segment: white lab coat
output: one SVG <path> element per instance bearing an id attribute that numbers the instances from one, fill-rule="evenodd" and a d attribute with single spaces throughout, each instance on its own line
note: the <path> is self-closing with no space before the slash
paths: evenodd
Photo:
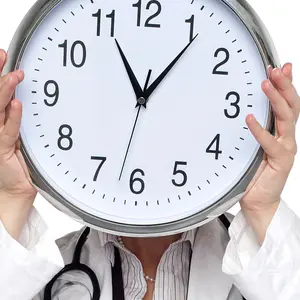
<path id="1" fill-rule="evenodd" d="M 191 264 L 191 269 L 189 287 L 189 300 L 225 300 L 233 284 L 237 287 L 247 300 L 300 300 L 300 219 L 282 201 L 268 229 L 266 238 L 262 246 L 258 244 L 252 231 L 241 212 L 234 218 L 229 230 L 230 240 L 227 233 L 217 219 L 210 222 L 199 228 L 196 235 Z M 18 242 L 11 238 L 0 222 L 0 300 L 20 300 L 43 299 L 41 291 L 47 283 L 62 267 L 64 262 L 69 264 L 80 232 L 70 234 L 56 242 L 58 246 L 47 236 L 45 225 L 37 212 L 33 210 Z M 99 244 L 99 232 L 92 230 L 82 254 L 82 262 L 90 266 L 97 275 L 101 289 L 101 300 L 112 300 L 111 266 Z M 84 281 L 88 286 L 89 282 L 79 274 L 67 274 L 65 279 Z M 65 299 L 78 300 L 73 297 Z"/>

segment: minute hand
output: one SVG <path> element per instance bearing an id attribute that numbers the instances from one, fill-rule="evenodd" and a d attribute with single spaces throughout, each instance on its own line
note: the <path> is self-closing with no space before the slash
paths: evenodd
<path id="1" fill-rule="evenodd" d="M 168 66 L 160 75 L 150 86 L 144 93 L 144 98 L 147 100 L 154 91 L 163 80 L 170 71 L 181 57 L 193 42 L 197 37 L 199 35 L 197 34 L 190 42 L 178 55 Z"/>

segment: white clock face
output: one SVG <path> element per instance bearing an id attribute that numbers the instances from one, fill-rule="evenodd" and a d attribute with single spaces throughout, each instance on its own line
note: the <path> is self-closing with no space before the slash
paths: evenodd
<path id="1" fill-rule="evenodd" d="M 188 1 L 184 0 L 64 0 L 52 11 L 34 33 L 24 53 L 20 66 L 25 72 L 25 81 L 17 88 L 16 95 L 24 104 L 22 131 L 24 144 L 33 162 L 49 184 L 71 203 L 89 213 L 105 219 L 127 224 L 158 224 L 178 220 L 199 212 L 214 203 L 232 189 L 246 172 L 258 151 L 258 145 L 245 124 L 246 114 L 253 113 L 262 125 L 266 127 L 269 111 L 269 104 L 260 87 L 266 73 L 259 51 L 246 28 L 231 10 L 219 0 Z M 121 54 L 125 56 L 140 86 L 139 98 L 144 97 L 147 105 L 139 105 Z M 190 45 L 162 81 L 157 85 L 157 79 L 187 45 Z"/>

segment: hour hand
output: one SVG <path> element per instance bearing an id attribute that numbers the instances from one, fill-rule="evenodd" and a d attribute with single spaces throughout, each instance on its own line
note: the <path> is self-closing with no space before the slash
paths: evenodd
<path id="1" fill-rule="evenodd" d="M 116 38 L 115 41 L 116 43 L 120 54 L 125 67 L 131 83 L 135 93 L 137 100 L 143 97 L 143 91 L 140 85 L 139 84 L 137 79 L 122 49 L 117 40 Z"/>

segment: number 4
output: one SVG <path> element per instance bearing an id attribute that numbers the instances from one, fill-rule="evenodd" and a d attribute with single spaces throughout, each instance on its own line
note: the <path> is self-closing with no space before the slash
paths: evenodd
<path id="1" fill-rule="evenodd" d="M 215 159 L 218 160 L 219 156 L 219 154 L 222 154 L 222 151 L 220 151 L 220 134 L 217 134 L 216 136 L 207 148 L 206 151 L 206 153 L 211 153 L 215 154 Z M 212 149 L 212 148 L 215 143 L 216 145 L 215 149 Z"/>

